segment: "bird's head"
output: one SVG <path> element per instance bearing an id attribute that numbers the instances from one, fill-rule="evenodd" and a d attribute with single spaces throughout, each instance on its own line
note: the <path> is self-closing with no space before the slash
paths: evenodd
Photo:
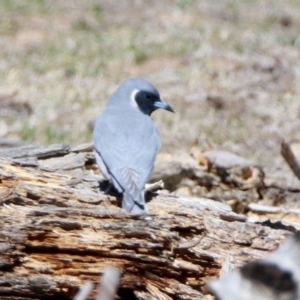
<path id="1" fill-rule="evenodd" d="M 150 116 L 155 110 L 160 109 L 164 109 L 174 113 L 174 111 L 171 106 L 165 102 L 161 100 L 159 93 L 155 87 L 151 83 L 147 81 L 142 79 L 134 78 L 135 79 L 130 79 L 124 82 L 123 85 L 126 85 L 130 92 L 130 104 L 134 107 L 138 109 L 143 113 Z"/>

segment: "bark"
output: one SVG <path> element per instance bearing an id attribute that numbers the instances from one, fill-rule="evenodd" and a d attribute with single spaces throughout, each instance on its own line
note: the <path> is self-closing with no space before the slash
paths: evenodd
<path id="1" fill-rule="evenodd" d="M 4 300 L 45 299 L 72 299 L 84 281 L 89 280 L 96 282 L 106 267 L 111 266 L 118 268 L 122 273 L 118 294 L 121 298 L 156 299 L 207 299 L 211 297 L 206 286 L 207 281 L 220 275 L 225 262 L 230 264 L 231 269 L 251 260 L 261 258 L 274 249 L 292 232 L 288 227 L 265 224 L 256 224 L 249 222 L 245 216 L 233 213 L 229 205 L 203 198 L 177 197 L 165 191 L 153 195 L 148 205 L 152 220 L 131 216 L 122 210 L 116 197 L 106 195 L 99 190 L 99 178 L 93 174 L 93 158 L 89 145 L 71 149 L 65 145 L 55 145 L 48 148 L 42 147 L 25 147 L 0 153 L 0 219 L 0 298 Z M 71 174 L 62 174 L 65 170 L 72 170 Z"/>
<path id="2" fill-rule="evenodd" d="M 300 299 L 300 240 L 300 232 L 291 237 L 281 246 L 275 252 L 261 260 L 253 261 L 217 280 L 213 280 L 210 284 L 210 288 L 213 290 L 220 300 L 279 300 L 295 300 Z"/>

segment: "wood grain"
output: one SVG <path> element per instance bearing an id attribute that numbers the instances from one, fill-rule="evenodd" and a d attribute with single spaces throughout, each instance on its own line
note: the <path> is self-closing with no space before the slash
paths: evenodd
<path id="1" fill-rule="evenodd" d="M 245 216 L 235 214 L 228 205 L 205 198 L 177 197 L 164 191 L 154 196 L 148 205 L 152 220 L 131 216 L 119 208 L 119 200 L 112 196 L 104 195 L 99 189 L 99 184 L 96 177 L 81 176 L 77 177 L 52 171 L 42 166 L 18 164 L 11 158 L 0 158 L 0 299 L 6 299 L 58 299 L 72 299 L 85 280 L 96 282 L 106 267 L 111 266 L 118 268 L 122 273 L 119 292 L 120 297 L 128 290 L 140 299 L 207 299 L 206 283 L 210 279 L 218 276 L 228 255 L 234 258 L 230 262 L 230 268 L 234 268 L 253 259 L 259 259 L 275 249 L 291 232 L 249 222 Z M 43 150 L 43 153 L 54 153 L 50 150 Z"/>

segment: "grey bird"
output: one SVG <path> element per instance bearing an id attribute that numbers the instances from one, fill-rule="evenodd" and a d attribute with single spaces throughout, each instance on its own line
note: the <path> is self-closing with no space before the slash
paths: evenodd
<path id="1" fill-rule="evenodd" d="M 144 194 L 145 185 L 153 169 L 157 153 L 161 146 L 159 134 L 153 121 L 150 116 L 154 111 L 160 108 L 173 112 L 171 106 L 161 100 L 159 93 L 155 87 L 149 82 L 145 80 L 136 78 L 124 81 L 109 99 L 103 112 L 97 119 L 95 124 L 93 136 L 96 160 L 101 172 L 106 179 L 110 181 L 119 192 L 123 193 L 122 206 L 124 209 L 133 214 L 143 214 L 148 213 L 145 203 Z"/>

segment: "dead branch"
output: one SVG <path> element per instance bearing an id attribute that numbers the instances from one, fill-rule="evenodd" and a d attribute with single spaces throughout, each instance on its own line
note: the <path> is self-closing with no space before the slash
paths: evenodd
<path id="1" fill-rule="evenodd" d="M 300 165 L 292 150 L 289 145 L 289 144 L 284 141 L 282 141 L 281 146 L 281 153 L 283 157 L 295 175 L 300 181 Z"/>

